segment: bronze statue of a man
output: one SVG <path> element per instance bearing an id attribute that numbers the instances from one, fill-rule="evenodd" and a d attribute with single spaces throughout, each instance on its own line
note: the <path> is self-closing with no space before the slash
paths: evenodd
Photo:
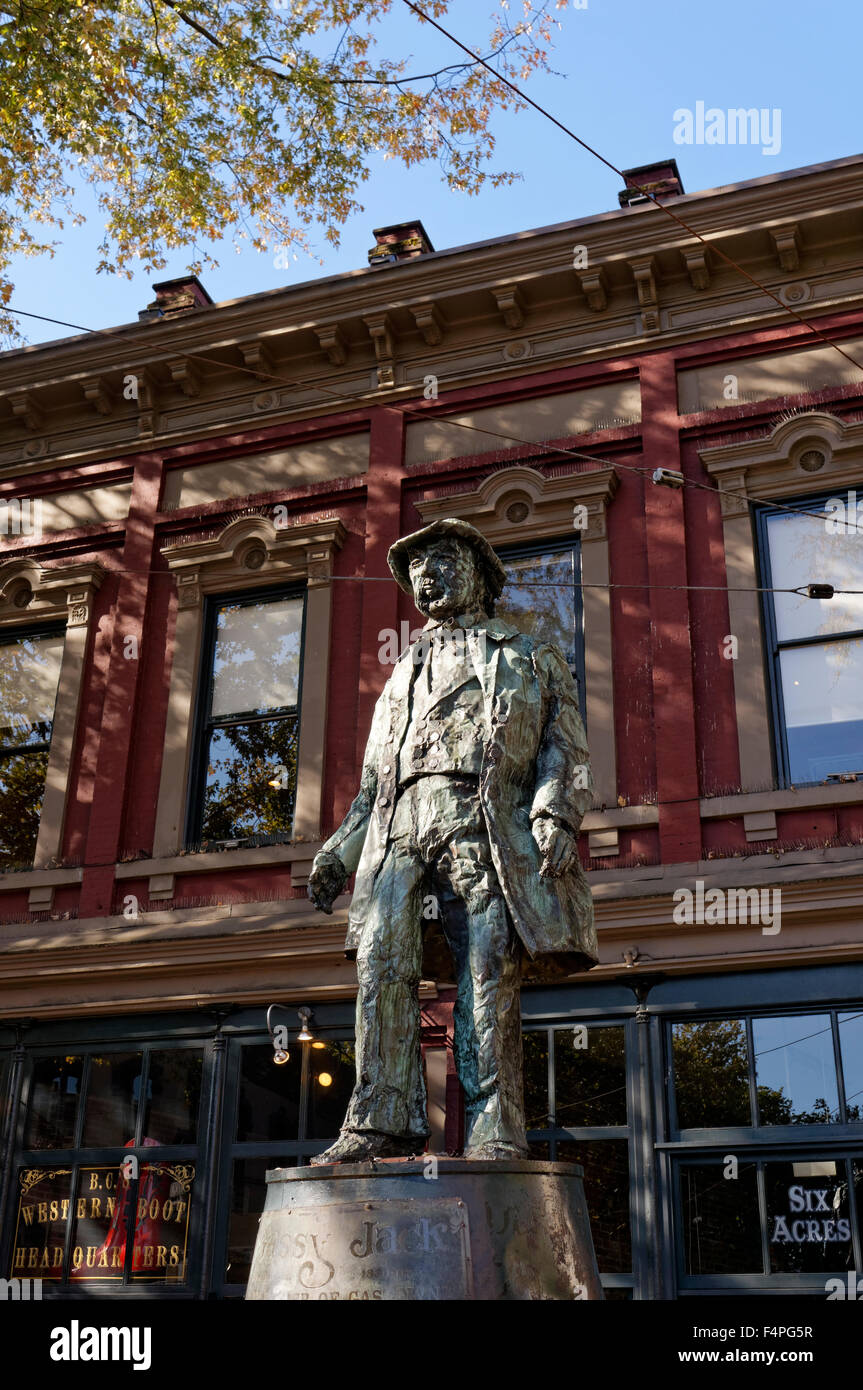
<path id="1" fill-rule="evenodd" d="M 492 615 L 507 574 L 485 537 L 464 520 L 441 520 L 397 542 L 387 556 L 393 576 L 427 619 L 421 638 L 400 658 L 376 705 L 358 794 L 341 825 L 315 858 L 308 895 L 326 913 L 356 869 L 346 950 L 357 962 L 356 1083 L 339 1140 L 313 1163 L 353 1162 L 422 1152 L 429 1133 L 421 1062 L 418 987 L 422 972 L 424 931 L 438 917 L 455 969 L 454 1052 L 466 1102 L 465 1158 L 526 1157 L 519 986 L 524 965 L 570 972 L 588 969 L 598 958 L 591 895 L 579 862 L 576 835 L 592 796 L 587 746 L 573 680 L 559 648 L 533 639 Z"/>

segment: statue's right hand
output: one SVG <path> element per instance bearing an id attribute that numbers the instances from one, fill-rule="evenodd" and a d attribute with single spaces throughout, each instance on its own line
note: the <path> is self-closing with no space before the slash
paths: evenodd
<path id="1" fill-rule="evenodd" d="M 334 901 L 342 891 L 349 876 L 348 871 L 338 855 L 332 852 L 319 852 L 315 857 L 309 878 L 307 890 L 308 896 L 318 910 L 331 914 Z"/>

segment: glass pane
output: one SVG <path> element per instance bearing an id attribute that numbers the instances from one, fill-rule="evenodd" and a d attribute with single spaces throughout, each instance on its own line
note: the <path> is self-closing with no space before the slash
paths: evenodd
<path id="1" fill-rule="evenodd" d="M 18 1174 L 18 1188 L 19 1198 L 13 1247 L 10 1263 L 10 1277 L 50 1279 L 62 1279 L 66 1226 L 69 1214 L 72 1173 L 70 1169 L 31 1169 L 21 1169 Z"/>
<path id="2" fill-rule="evenodd" d="M 123 1283 L 125 1256 L 125 1233 L 131 1195 L 130 1185 L 116 1165 L 89 1165 L 80 1169 L 73 1208 L 72 1252 L 70 1266 L 70 1280 L 84 1279 Z"/>
<path id="3" fill-rule="evenodd" d="M 495 610 L 497 616 L 537 639 L 555 644 L 561 649 L 568 664 L 572 667 L 576 659 L 576 553 L 573 547 L 569 546 L 532 557 L 503 557 L 508 579 Z"/>
<path id="4" fill-rule="evenodd" d="M 32 866 L 37 840 L 49 756 L 48 752 L 35 750 L 24 755 L 13 755 L 0 758 L 0 869 L 7 870 L 12 867 Z"/>
<path id="5" fill-rule="evenodd" d="M 184 1283 L 187 1275 L 188 1240 L 195 1174 L 195 1165 L 183 1162 L 141 1164 L 135 1203 L 135 1227 L 132 1263 L 132 1282 L 147 1282 Z"/>
<path id="6" fill-rule="evenodd" d="M 863 1121 L 863 1012 L 838 1014 L 839 1035 L 844 1080 L 847 1121 Z"/>
<path id="7" fill-rule="evenodd" d="M 104 1145 L 124 1145 L 135 1140 L 141 1084 L 142 1052 L 129 1053 L 115 1053 L 91 1057 L 83 1139 L 84 1147 L 96 1147 Z"/>
<path id="8" fill-rule="evenodd" d="M 241 1077 L 238 1111 L 237 1140 L 242 1141 L 297 1140 L 298 1134 L 299 1106 L 302 1044 L 291 1043 L 289 1062 L 282 1065 L 273 1064 L 274 1050 L 272 1045 L 247 1045 L 242 1048 Z"/>
<path id="9" fill-rule="evenodd" d="M 215 718 L 296 707 L 298 700 L 300 648 L 304 599 L 299 597 L 248 604 L 222 605 L 217 612 L 211 717 Z"/>
<path id="10" fill-rule="evenodd" d="M 840 1118 L 831 1024 L 829 1015 L 800 1015 L 792 1017 L 753 1019 L 753 1032 L 760 1125 L 792 1124 L 835 1123 Z"/>
<path id="11" fill-rule="evenodd" d="M 765 1163 L 765 1171 L 771 1272 L 822 1272 L 843 1270 L 851 1267 L 853 1260 L 846 1161 L 840 1159 L 814 1162 Z"/>
<path id="12" fill-rule="evenodd" d="M 679 1170 L 685 1272 L 690 1275 L 764 1273 L 757 1187 L 757 1164 L 741 1162 L 734 1177 L 731 1164 L 700 1164 L 682 1164 Z"/>
<path id="13" fill-rule="evenodd" d="M 860 533 L 852 530 L 847 534 L 831 534 L 827 526 L 838 529 L 825 512 L 825 522 L 812 517 L 784 514 L 772 514 L 767 521 L 773 587 L 796 588 L 811 582 L 829 582 L 838 590 L 863 590 L 863 558 Z M 815 600 L 790 594 L 773 595 L 778 639 L 782 641 L 808 636 L 824 635 L 863 629 L 863 594 L 835 597 L 828 600 Z M 815 502 L 806 509 L 819 512 L 825 504 Z"/>
<path id="14" fill-rule="evenodd" d="M 745 1023 L 741 1020 L 725 1019 L 705 1022 L 674 1024 L 672 1028 L 672 1048 L 678 1129 L 752 1125 L 748 1076 L 748 1049 Z"/>
<path id="15" fill-rule="evenodd" d="M 12 747 L 49 741 L 64 643 L 64 634 L 24 637 L 12 642 L 0 644 L 0 747 Z"/>
<path id="16" fill-rule="evenodd" d="M 74 1147 L 77 1110 L 83 1067 L 83 1057 L 66 1057 L 38 1058 L 34 1065 L 24 1146 L 29 1149 L 67 1149 Z"/>
<path id="17" fill-rule="evenodd" d="M 786 649 L 780 653 L 780 665 L 789 755 L 791 779 L 796 782 L 823 781 L 830 773 L 863 772 L 863 640 L 857 639 L 810 647 Z"/>
<path id="18" fill-rule="evenodd" d="M 574 1028 L 559 1028 L 554 1031 L 555 1098 L 555 1121 L 557 1126 L 567 1128 L 626 1124 L 626 1072 L 623 1027 L 588 1027 L 578 1025 Z"/>
<path id="19" fill-rule="evenodd" d="M 584 1187 L 599 1273 L 628 1273 L 632 1267 L 629 1203 L 629 1179 L 628 1140 L 602 1140 L 589 1142 L 560 1141 L 556 1147 L 556 1161 L 580 1163 L 584 1170 Z"/>
<path id="20" fill-rule="evenodd" d="M 285 836 L 291 830 L 296 783 L 296 765 L 299 725 L 296 715 L 281 719 L 214 729 L 209 743 L 201 838 L 205 840 L 232 840 L 253 836 Z"/>
<path id="21" fill-rule="evenodd" d="M 233 1167 L 231 1213 L 225 1267 L 225 1281 L 232 1284 L 244 1284 L 248 1281 L 260 1215 L 263 1210 L 266 1196 L 265 1173 L 275 1168 L 296 1166 L 296 1159 L 288 1156 L 235 1160 Z"/>
<path id="22" fill-rule="evenodd" d="M 338 1135 L 355 1082 L 355 1047 L 353 1041 L 335 1041 L 322 1044 L 299 1044 L 309 1048 L 309 1092 L 308 1137 L 314 1139 L 333 1139 Z"/>
<path id="23" fill-rule="evenodd" d="M 527 1130 L 544 1129 L 550 1124 L 548 1090 L 548 1037 L 547 1030 L 524 1032 L 523 1041 L 524 1104 Z"/>
<path id="24" fill-rule="evenodd" d="M 161 1144 L 187 1144 L 195 1142 L 200 1101 L 202 1069 L 202 1056 L 196 1050 L 151 1051 L 147 1104 L 145 1114 L 144 1131 L 148 1139 Z"/>

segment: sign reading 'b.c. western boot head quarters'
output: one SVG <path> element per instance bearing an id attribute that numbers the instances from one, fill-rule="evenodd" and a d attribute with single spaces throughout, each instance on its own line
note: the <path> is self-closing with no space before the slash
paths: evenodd
<path id="1" fill-rule="evenodd" d="M 140 1166 L 128 1158 L 122 1166 L 90 1166 L 79 1168 L 76 1187 L 73 1193 L 71 1169 L 25 1169 L 19 1175 L 20 1193 L 11 1265 L 13 1275 L 62 1280 L 70 1222 L 72 1226 L 67 1275 L 69 1279 L 121 1283 L 126 1275 L 134 1282 L 155 1281 L 181 1282 L 185 1279 L 190 1209 L 195 1166 L 185 1163 L 147 1163 Z"/>

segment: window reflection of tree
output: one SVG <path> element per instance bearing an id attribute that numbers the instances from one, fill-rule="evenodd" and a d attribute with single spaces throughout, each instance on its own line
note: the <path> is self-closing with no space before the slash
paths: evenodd
<path id="1" fill-rule="evenodd" d="M 537 640 L 554 643 L 560 647 L 569 666 L 574 668 L 576 659 L 575 624 L 575 550 L 569 547 L 530 557 L 503 557 L 509 578 L 496 607 L 496 614 Z"/>
<path id="2" fill-rule="evenodd" d="M 29 867 L 32 863 L 37 842 L 52 730 L 52 723 L 64 638 L 60 633 L 43 633 L 22 636 L 0 644 L 0 870 Z"/>
<path id="3" fill-rule="evenodd" d="M 210 691 L 210 709 L 205 742 L 205 781 L 199 838 L 201 842 L 239 839 L 260 842 L 285 840 L 291 833 L 296 790 L 298 734 L 298 692 L 301 645 L 302 599 L 281 599 L 221 605 L 217 613 Z"/>

